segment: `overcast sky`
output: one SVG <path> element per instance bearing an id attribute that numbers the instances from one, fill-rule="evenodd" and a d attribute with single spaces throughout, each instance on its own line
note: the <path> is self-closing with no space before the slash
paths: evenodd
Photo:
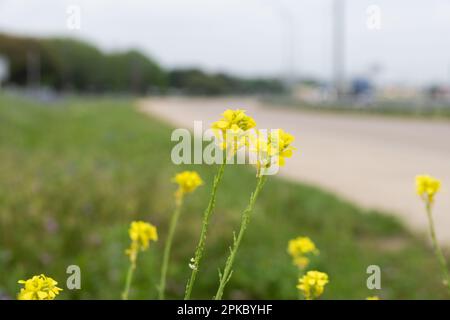
<path id="1" fill-rule="evenodd" d="M 289 66 L 294 65 L 296 75 L 313 76 L 327 79 L 331 76 L 332 20 L 332 0 L 69 0 L 0 0 L 0 31 L 31 35 L 67 35 L 91 41 L 105 50 L 137 48 L 152 56 L 166 67 L 187 66 L 199 66 L 212 71 L 227 71 L 246 76 L 261 75 L 282 75 Z M 347 0 L 346 11 L 346 73 L 348 77 L 365 74 L 375 65 L 379 66 L 378 80 L 386 83 L 417 84 L 421 85 L 433 82 L 450 82 L 450 0 Z M 81 9 L 81 30 L 70 30 L 67 26 L 67 8 L 71 5 L 78 5 Z M 380 30 L 367 28 L 367 8 L 371 5 L 377 5 L 381 10 L 381 26 Z M 290 52 L 295 52 L 293 63 L 288 61 Z"/>

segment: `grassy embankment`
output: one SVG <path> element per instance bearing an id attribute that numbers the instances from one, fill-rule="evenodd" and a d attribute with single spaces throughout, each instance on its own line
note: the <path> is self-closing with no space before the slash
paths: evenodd
<path id="1" fill-rule="evenodd" d="M 172 197 L 175 187 L 170 181 L 175 172 L 185 169 L 197 169 L 207 183 L 196 192 L 188 197 L 176 235 L 167 288 L 169 298 L 181 298 L 189 272 L 188 263 L 193 253 L 215 168 L 204 165 L 177 167 L 170 161 L 170 127 L 136 112 L 130 101 L 114 101 L 110 99 L 75 99 L 50 105 L 42 105 L 2 95 L 0 104 L 0 296 L 14 298 L 19 288 L 17 281 L 41 273 L 54 277 L 65 289 L 66 267 L 72 264 L 80 265 L 82 273 L 82 291 L 64 290 L 60 298 L 120 298 L 128 262 L 124 252 L 129 243 L 127 231 L 130 221 L 137 219 L 147 220 L 158 226 L 160 241 L 140 256 L 130 298 L 155 298 L 163 244 L 173 204 Z M 253 220 L 239 252 L 233 276 L 226 291 L 226 298 L 252 298 L 295 299 L 297 273 L 286 252 L 287 240 L 299 235 L 311 236 L 322 252 L 310 267 L 329 273 L 330 283 L 326 290 L 324 299 L 341 298 L 363 299 L 369 295 L 378 294 L 387 299 L 400 298 L 444 298 L 446 292 L 439 283 L 439 271 L 432 252 L 421 239 L 411 234 L 395 219 L 381 213 L 364 210 L 313 187 L 270 178 L 257 203 Z M 244 207 L 255 183 L 254 170 L 243 166 L 229 166 L 218 194 L 217 209 L 212 219 L 205 259 L 193 294 L 193 298 L 211 298 L 218 285 L 218 268 L 223 266 L 232 231 L 239 226 L 239 213 Z M 373 263 L 382 267 L 382 292 L 372 292 L 366 288 L 366 267 Z M 301 151 L 301 138 L 296 144 Z"/>

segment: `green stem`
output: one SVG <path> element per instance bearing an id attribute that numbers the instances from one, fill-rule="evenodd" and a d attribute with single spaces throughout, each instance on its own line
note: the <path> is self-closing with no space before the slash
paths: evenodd
<path id="1" fill-rule="evenodd" d="M 205 245 L 207 233 L 209 222 L 215 206 L 216 194 L 218 186 L 223 176 L 224 171 L 226 163 L 226 160 L 219 168 L 218 172 L 215 176 L 210 199 L 207 207 L 204 213 L 201 232 L 198 244 L 197 245 L 194 257 L 194 261 L 189 265 L 192 265 L 192 270 L 190 278 L 187 283 L 185 293 L 184 299 L 189 300 L 191 296 L 192 289 L 195 282 L 199 267 L 202 257 Z"/>
<path id="2" fill-rule="evenodd" d="M 249 203 L 244 211 L 243 211 L 241 219 L 241 224 L 239 232 L 238 237 L 233 239 L 233 245 L 230 252 L 229 256 L 228 256 L 223 274 L 220 274 L 220 280 L 219 287 L 216 294 L 214 298 L 216 300 L 222 299 L 224 289 L 227 283 L 230 279 L 232 274 L 232 268 L 234 261 L 235 257 L 247 227 L 249 223 L 254 206 L 259 193 L 263 187 L 267 176 L 263 175 L 258 178 L 258 181 L 255 190 L 251 195 Z"/>
<path id="3" fill-rule="evenodd" d="M 447 264 L 441 249 L 438 243 L 436 236 L 432 211 L 432 204 L 428 201 L 427 200 L 426 209 L 428 218 L 430 235 L 431 237 L 436 256 L 438 260 L 444 276 L 445 284 L 448 288 L 450 291 L 450 279 L 448 271 Z"/>
<path id="4" fill-rule="evenodd" d="M 124 300 L 128 300 L 129 292 L 133 275 L 136 265 L 135 263 L 131 263 L 127 273 L 126 281 L 124 290 L 122 294 L 122 299 Z"/>
<path id="5" fill-rule="evenodd" d="M 161 276 L 158 296 L 160 300 L 164 299 L 166 280 L 167 271 L 169 262 L 171 248 L 175 231 L 177 224 L 181 211 L 182 202 L 184 202 L 181 195 L 176 201 L 176 205 L 175 210 L 171 218 L 168 234 L 167 242 L 166 242 L 163 255 L 163 260 L 161 272 Z"/>
<path id="6" fill-rule="evenodd" d="M 298 284 L 298 280 L 304 275 L 304 271 L 303 268 L 299 268 L 299 270 L 297 282 Z M 303 295 L 301 291 L 297 289 L 298 293 L 298 300 L 304 300 L 304 299 Z"/>

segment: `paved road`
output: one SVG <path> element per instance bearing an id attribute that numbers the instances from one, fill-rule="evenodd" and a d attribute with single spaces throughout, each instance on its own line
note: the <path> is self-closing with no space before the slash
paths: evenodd
<path id="1" fill-rule="evenodd" d="M 203 120 L 206 126 L 218 118 L 225 108 L 238 108 L 247 110 L 249 115 L 255 118 L 260 128 L 282 128 L 296 136 L 297 152 L 293 158 L 288 159 L 286 167 L 282 168 L 281 175 L 290 179 L 309 183 L 330 191 L 365 208 L 383 209 L 399 216 L 414 229 L 426 232 L 427 220 L 414 190 L 414 178 L 416 174 L 427 173 L 440 178 L 443 183 L 443 189 L 436 199 L 435 216 L 438 238 L 443 242 L 450 243 L 450 122 L 391 118 L 374 116 L 344 115 L 309 112 L 264 106 L 252 99 L 194 99 L 167 98 L 141 100 L 138 107 L 179 127 L 192 128 L 194 120 Z"/>

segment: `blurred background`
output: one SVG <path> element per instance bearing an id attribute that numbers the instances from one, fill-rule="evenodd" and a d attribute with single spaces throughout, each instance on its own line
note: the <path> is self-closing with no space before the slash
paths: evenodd
<path id="1" fill-rule="evenodd" d="M 444 39 L 450 31 L 450 3 L 445 0 L 373 0 L 249 0 L 55 1 L 0 0 L 0 270 L 0 298 L 15 298 L 18 280 L 43 272 L 65 283 L 65 268 L 72 263 L 82 266 L 82 290 L 65 290 L 63 298 L 119 298 L 127 264 L 123 251 L 128 246 L 127 231 L 129 221 L 139 218 L 159 225 L 161 238 L 154 251 L 144 255 L 131 297 L 154 298 L 167 219 L 173 208 L 170 176 L 185 168 L 199 170 L 207 183 L 201 192 L 189 199 L 174 256 L 168 291 L 171 298 L 181 297 L 214 167 L 200 166 L 177 167 L 170 162 L 170 134 L 173 127 L 192 127 L 194 119 L 204 121 L 206 126 L 228 108 L 245 108 L 263 128 L 283 127 L 297 137 L 297 154 L 269 185 L 245 244 L 227 293 L 227 298 L 296 299 L 296 271 L 285 251 L 288 239 L 305 234 L 315 239 L 322 254 L 312 264 L 330 274 L 331 282 L 325 298 L 363 299 L 376 293 L 384 298 L 444 298 L 426 235 L 427 220 L 414 193 L 413 176 L 426 172 L 441 178 L 444 186 L 436 207 L 437 235 L 444 246 L 450 242 L 450 199 L 446 185 L 450 185 L 450 43 Z M 254 183 L 254 171 L 240 166 L 227 173 L 223 188 L 229 190 L 219 199 L 205 269 L 201 273 L 196 298 L 211 298 L 218 281 L 217 268 L 223 265 L 231 231 L 237 227 L 240 212 Z M 366 288 L 366 268 L 374 263 L 383 269 L 383 289 L 374 293 Z"/>
<path id="2" fill-rule="evenodd" d="M 449 45 L 441 38 L 450 28 L 448 21 L 449 5 L 445 0 L 434 0 L 425 4 L 418 1 L 353 1 L 349 0 L 291 1 L 250 0 L 243 3 L 239 1 L 132 1 L 126 4 L 120 1 L 44 1 L 39 4 L 5 0 L 0 3 L 2 39 L 1 79 L 4 87 L 31 86 L 38 84 L 50 92 L 119 92 L 188 94 L 203 95 L 262 93 L 267 94 L 281 94 L 289 90 L 292 99 L 310 103 L 334 106 L 340 103 L 357 107 L 381 107 L 388 103 L 390 107 L 443 107 L 448 105 L 450 76 Z"/>

